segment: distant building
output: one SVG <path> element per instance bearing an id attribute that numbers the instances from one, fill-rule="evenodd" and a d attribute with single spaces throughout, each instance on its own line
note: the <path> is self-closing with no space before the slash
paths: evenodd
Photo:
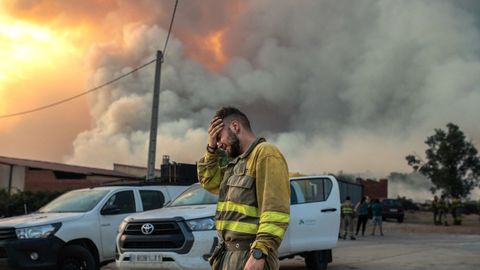
<path id="1" fill-rule="evenodd" d="M 388 180 L 386 179 L 380 179 L 379 181 L 368 179 L 357 178 L 356 181 L 363 186 L 363 188 L 364 196 L 368 196 L 371 199 L 381 199 L 388 198 Z"/>
<path id="2" fill-rule="evenodd" d="M 169 156 L 164 155 L 162 160 L 161 169 L 161 177 L 160 175 L 161 182 L 173 183 L 182 184 L 193 183 L 198 182 L 197 177 L 197 168 L 196 164 L 192 164 L 171 162 Z"/>
<path id="3" fill-rule="evenodd" d="M 140 181 L 141 179 L 133 174 L 112 170 L 103 169 L 79 166 L 50 162 L 24 159 L 0 156 L 0 189 L 4 189 L 11 194 L 20 191 L 63 191 L 81 188 L 97 186 L 109 182 L 121 180 L 134 181 Z"/>
<path id="4" fill-rule="evenodd" d="M 23 191 L 63 191 L 87 187 L 99 186 L 106 183 L 120 180 L 133 181 L 141 181 L 145 180 L 147 173 L 147 168 L 137 166 L 113 163 L 113 170 L 86 167 L 49 162 L 6 157 L 0 156 L 0 189 L 4 189 L 10 192 Z M 192 184 L 198 181 L 196 164 L 192 164 L 171 162 L 169 155 L 164 155 L 159 169 L 155 169 L 156 181 L 167 184 Z M 342 186 L 344 193 L 354 197 L 356 200 L 360 200 L 360 195 L 356 196 L 350 194 L 362 194 L 371 198 L 377 198 L 379 199 L 388 198 L 388 179 L 381 179 L 378 181 L 367 179 L 357 178 L 355 183 Z"/>
<path id="5" fill-rule="evenodd" d="M 345 197 L 349 196 L 351 201 L 354 205 L 360 201 L 364 195 L 364 188 L 361 184 L 350 181 L 343 179 L 337 179 L 339 185 L 340 195 L 340 199 L 342 202 L 347 198 Z"/>
<path id="6" fill-rule="evenodd" d="M 170 157 L 167 155 L 162 156 L 162 162 L 160 166 L 160 170 L 158 169 L 155 170 L 156 181 L 166 184 L 181 184 L 179 185 L 192 184 L 198 182 L 197 177 L 197 171 L 196 164 L 179 163 L 170 161 Z M 147 171 L 147 167 L 143 167 L 121 164 L 114 164 L 114 171 L 126 173 L 133 175 L 142 179 L 146 179 Z"/>
<path id="7" fill-rule="evenodd" d="M 114 163 L 113 166 L 113 170 L 117 172 L 120 172 L 128 174 L 133 175 L 143 180 L 146 179 L 147 172 L 147 168 L 138 166 L 122 164 Z M 160 172 L 162 172 L 158 169 L 155 169 L 155 176 L 159 178 L 160 176 Z"/>

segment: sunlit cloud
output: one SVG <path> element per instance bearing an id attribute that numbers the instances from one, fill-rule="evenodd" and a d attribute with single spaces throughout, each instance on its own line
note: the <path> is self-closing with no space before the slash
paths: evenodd
<path id="1" fill-rule="evenodd" d="M 45 79 L 37 76 L 47 70 L 51 70 L 54 74 L 59 69 L 67 68 L 68 64 L 79 60 L 81 56 L 81 51 L 69 40 L 60 32 L 53 31 L 47 27 L 35 25 L 30 23 L 3 17 L 0 20 L 0 90 L 1 97 L 0 104 L 0 110 L 3 114 L 16 107 L 17 101 L 28 99 L 29 96 L 38 94 L 35 87 L 40 87 L 39 82 Z M 51 76 L 53 80 L 56 76 Z"/>

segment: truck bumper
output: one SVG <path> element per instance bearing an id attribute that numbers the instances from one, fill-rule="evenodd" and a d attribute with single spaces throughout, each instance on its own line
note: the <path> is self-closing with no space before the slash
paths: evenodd
<path id="1" fill-rule="evenodd" d="M 47 269 L 56 265 L 57 261 L 57 256 L 61 247 L 64 245 L 64 241 L 56 237 L 47 237 L 49 238 L 37 239 L 12 239 L 0 241 L 0 269 Z"/>
<path id="2" fill-rule="evenodd" d="M 217 242 L 216 238 L 217 234 L 216 231 L 201 231 L 199 232 L 193 232 L 194 236 L 193 246 L 187 254 L 181 254 L 174 252 L 156 252 L 151 250 L 147 251 L 126 251 L 121 254 L 117 254 L 116 265 L 120 270 L 129 270 L 133 269 L 137 270 L 144 269 L 168 269 L 191 270 L 195 269 L 200 270 L 209 270 L 211 268 L 208 262 L 208 258 Z"/>

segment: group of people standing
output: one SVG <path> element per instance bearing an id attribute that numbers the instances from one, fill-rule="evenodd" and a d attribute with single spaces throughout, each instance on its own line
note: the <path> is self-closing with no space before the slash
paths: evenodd
<path id="1" fill-rule="evenodd" d="M 462 204 L 460 198 L 454 196 L 450 203 L 445 196 L 446 195 L 442 195 L 439 200 L 438 196 L 434 196 L 434 200 L 432 201 L 433 221 L 435 225 L 443 225 L 448 226 L 447 215 L 450 212 L 452 216 L 454 225 L 461 225 L 462 221 Z"/>
<path id="2" fill-rule="evenodd" d="M 346 196 L 345 200 L 341 206 L 341 226 L 340 230 L 339 237 L 345 239 L 349 236 L 351 240 L 355 240 L 359 233 L 361 227 L 361 235 L 364 236 L 365 234 L 366 226 L 369 216 L 369 209 L 371 209 L 372 215 L 372 223 L 373 227 L 372 230 L 371 235 L 375 235 L 376 227 L 379 226 L 380 235 L 383 236 L 382 221 L 382 207 L 378 199 L 371 200 L 371 204 L 367 198 L 368 197 L 362 197 L 361 201 L 354 206 L 351 200 L 350 196 Z M 354 222 L 356 218 L 356 230 L 355 237 L 353 233 L 354 227 Z"/>

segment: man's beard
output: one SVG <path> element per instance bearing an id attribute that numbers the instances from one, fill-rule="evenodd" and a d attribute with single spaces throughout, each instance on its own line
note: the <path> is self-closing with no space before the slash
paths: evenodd
<path id="1" fill-rule="evenodd" d="M 227 155 L 228 153 L 229 157 L 234 158 L 238 157 L 241 153 L 240 152 L 240 142 L 238 136 L 229 129 L 228 130 L 228 140 L 229 150 L 227 147 Z"/>

